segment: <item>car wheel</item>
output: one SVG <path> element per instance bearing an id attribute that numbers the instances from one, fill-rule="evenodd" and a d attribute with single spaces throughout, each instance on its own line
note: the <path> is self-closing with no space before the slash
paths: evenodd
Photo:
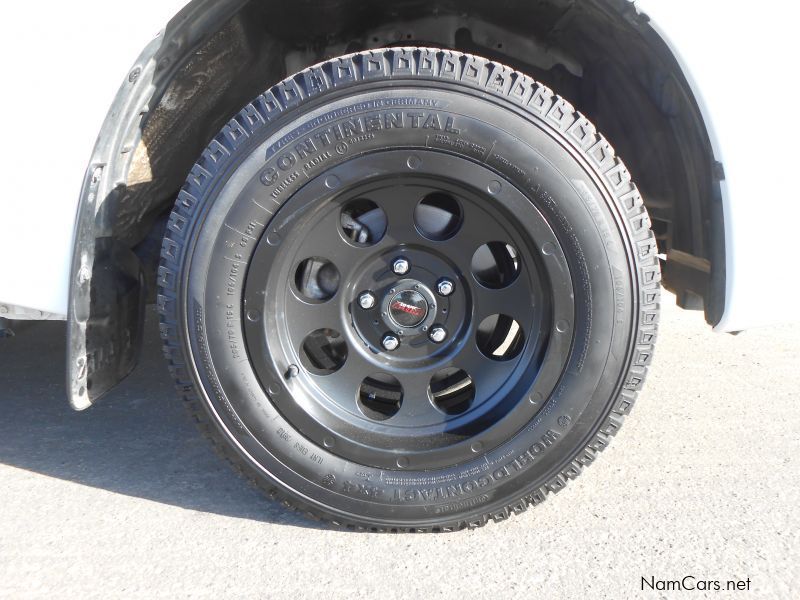
<path id="1" fill-rule="evenodd" d="M 200 426 L 225 456 L 269 495 L 307 513 L 342 525 L 377 530 L 451 530 L 502 519 L 538 503 L 579 474 L 616 433 L 642 385 L 655 340 L 660 278 L 656 244 L 640 194 L 610 144 L 569 103 L 522 73 L 479 57 L 439 49 L 393 48 L 338 57 L 289 77 L 254 100 L 232 118 L 201 155 L 178 196 L 163 244 L 159 300 L 165 349 L 180 392 Z"/>

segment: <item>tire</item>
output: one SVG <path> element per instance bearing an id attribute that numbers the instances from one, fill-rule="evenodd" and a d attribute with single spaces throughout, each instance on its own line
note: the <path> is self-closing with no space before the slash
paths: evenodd
<path id="1" fill-rule="evenodd" d="M 505 519 L 564 487 L 607 446 L 633 405 L 652 356 L 657 326 L 660 275 L 656 244 L 640 194 L 610 144 L 569 103 L 525 75 L 479 57 L 438 49 L 394 47 L 331 59 L 282 81 L 242 109 L 206 147 L 179 194 L 163 242 L 158 298 L 165 352 L 179 393 L 202 431 L 239 471 L 275 499 L 310 516 L 348 527 L 382 531 L 449 531 Z"/>

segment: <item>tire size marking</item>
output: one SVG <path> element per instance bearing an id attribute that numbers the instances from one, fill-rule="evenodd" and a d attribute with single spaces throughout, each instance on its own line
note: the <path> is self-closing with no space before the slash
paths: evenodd
<path id="1" fill-rule="evenodd" d="M 214 370 L 209 349 L 205 331 L 205 321 L 204 312 L 201 306 L 195 300 L 194 313 L 194 326 L 196 339 L 200 350 L 201 359 L 211 385 L 211 390 L 219 403 L 223 406 L 225 410 L 228 414 L 237 430 L 242 433 L 246 432 L 246 428 L 231 405 L 224 393 Z"/>
<path id="2" fill-rule="evenodd" d="M 240 316 L 238 308 L 232 304 L 227 304 L 225 309 L 226 323 L 226 337 L 229 349 L 234 359 L 239 359 L 242 355 L 242 349 L 239 332 L 240 322 Z"/>
<path id="3" fill-rule="evenodd" d="M 617 244 L 616 239 L 612 234 L 606 223 L 605 217 L 595 196 L 586 183 L 582 180 L 574 179 L 572 183 L 597 225 L 598 230 L 606 248 L 613 249 Z"/>
<path id="4" fill-rule="evenodd" d="M 462 137 L 458 137 L 442 134 L 436 134 L 433 138 L 433 142 L 432 146 L 438 146 L 452 149 L 479 159 L 483 159 L 486 155 L 488 151 L 487 147 L 475 142 L 467 140 Z"/>
<path id="5" fill-rule="evenodd" d="M 236 297 L 239 295 L 240 281 L 240 276 L 243 269 L 241 266 L 244 263 L 231 262 L 227 275 L 226 294 L 230 297 Z"/>

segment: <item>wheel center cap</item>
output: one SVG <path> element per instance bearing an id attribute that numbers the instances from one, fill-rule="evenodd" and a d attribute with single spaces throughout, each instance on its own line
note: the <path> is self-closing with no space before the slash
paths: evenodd
<path id="1" fill-rule="evenodd" d="M 389 302 L 389 316 L 393 322 L 402 327 L 410 328 L 415 327 L 424 322 L 428 314 L 429 308 L 428 300 L 418 291 L 412 289 L 398 292 L 393 295 Z"/>

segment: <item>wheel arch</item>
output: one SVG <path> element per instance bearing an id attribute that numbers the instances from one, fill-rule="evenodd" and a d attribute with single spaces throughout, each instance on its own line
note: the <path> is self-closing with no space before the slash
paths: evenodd
<path id="1" fill-rule="evenodd" d="M 67 383 L 71 404 L 85 409 L 128 374 L 136 365 L 144 304 L 154 286 L 160 238 L 177 191 L 200 151 L 242 105 L 288 74 L 332 56 L 370 48 L 406 44 L 446 47 L 485 56 L 526 72 L 564 95 L 601 129 L 627 163 L 644 196 L 665 261 L 664 281 L 685 308 L 705 308 L 708 322 L 718 322 L 724 302 L 724 244 L 719 184 L 723 172 L 714 157 L 708 131 L 689 81 L 667 44 L 628 0 L 549 0 L 537 3 L 503 1 L 489 6 L 479 1 L 419 0 L 385 3 L 344 0 L 319 5 L 308 0 L 282 5 L 270 0 L 193 0 L 171 20 L 163 34 L 146 48 L 125 79 L 103 127 L 86 176 L 77 219 L 70 294 Z"/>

